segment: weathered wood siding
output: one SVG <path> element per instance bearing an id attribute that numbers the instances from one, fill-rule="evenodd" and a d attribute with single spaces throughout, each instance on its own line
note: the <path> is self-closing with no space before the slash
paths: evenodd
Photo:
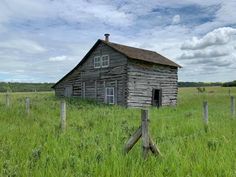
<path id="1" fill-rule="evenodd" d="M 127 71 L 127 58 L 123 55 L 117 52 L 113 49 L 106 45 L 101 42 L 97 47 L 80 67 L 76 69 L 73 73 L 68 76 L 55 87 L 55 92 L 57 96 L 64 96 L 64 91 L 66 86 L 73 85 L 73 96 L 88 99 L 92 99 L 96 100 L 100 102 L 105 102 L 105 87 L 114 87 L 115 95 L 114 100 L 115 98 L 115 104 L 126 105 L 127 89 L 127 80 L 126 75 Z M 109 55 L 109 67 L 105 68 L 94 68 L 94 57 L 102 55 Z M 85 88 L 83 90 L 83 84 Z M 85 93 L 82 91 L 85 90 Z"/>
<path id="2" fill-rule="evenodd" d="M 162 105 L 176 105 L 177 101 L 177 95 L 178 89 L 177 84 L 178 78 L 177 74 L 178 68 L 174 67 L 166 66 L 145 62 L 144 61 L 127 59 L 124 55 L 120 53 L 103 43 L 100 43 L 87 59 L 82 64 L 55 87 L 55 92 L 57 96 L 65 96 L 65 87 L 72 86 L 73 90 L 72 96 L 75 97 L 96 100 L 100 102 L 105 102 L 105 87 L 114 87 L 115 96 L 114 99 L 115 104 L 131 107 L 144 107 L 152 105 L 152 89 L 161 89 L 162 93 Z M 94 68 L 94 56 L 109 55 L 109 67 L 105 68 Z"/>
<path id="3" fill-rule="evenodd" d="M 100 102 L 105 102 L 105 88 L 108 87 L 114 87 L 115 95 L 115 104 L 124 105 L 126 104 L 126 90 L 127 92 L 126 82 L 127 58 L 123 55 L 117 52 L 108 46 L 102 43 L 100 43 L 96 49 L 91 54 L 88 58 L 83 64 L 80 68 L 81 76 L 81 82 L 86 84 L 85 85 L 85 98 L 90 99 L 94 99 Z M 105 68 L 94 68 L 94 57 L 96 56 L 100 56 L 102 55 L 109 55 L 109 67 Z"/>
<path id="4" fill-rule="evenodd" d="M 177 83 L 178 78 L 177 73 L 178 69 L 174 67 L 159 65 L 140 61 L 136 60 L 129 60 L 127 68 L 128 86 L 128 90 L 127 105 L 129 107 L 139 107 L 150 106 L 152 103 L 152 89 L 162 89 L 162 106 L 169 105 L 176 105 L 177 101 L 177 94 L 178 90 Z"/>
<path id="5" fill-rule="evenodd" d="M 56 84 L 55 91 L 55 95 L 61 97 L 61 96 L 65 96 L 65 88 L 68 86 L 72 86 L 73 90 L 72 96 L 79 96 L 81 93 L 81 88 L 79 84 L 80 84 L 80 74 L 79 69 L 80 68 L 76 69 L 73 73 L 69 75 L 57 85 Z"/>

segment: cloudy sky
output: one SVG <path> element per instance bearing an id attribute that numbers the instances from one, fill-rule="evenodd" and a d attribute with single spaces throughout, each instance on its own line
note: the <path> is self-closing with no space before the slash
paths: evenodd
<path id="1" fill-rule="evenodd" d="M 179 81 L 225 81 L 236 80 L 236 0 L 186 0 L 184 1 L 176 0 L 100 0 L 2 0 L 0 2 L 0 81 L 39 82 L 55 82 L 67 73 L 75 66 L 98 39 L 103 37 L 103 33 L 111 33 L 110 40 L 113 42 L 144 48 L 156 51 L 183 66 L 179 71 Z"/>

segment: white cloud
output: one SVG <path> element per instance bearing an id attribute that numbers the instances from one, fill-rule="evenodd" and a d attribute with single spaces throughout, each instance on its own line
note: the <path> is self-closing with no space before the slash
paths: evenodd
<path id="1" fill-rule="evenodd" d="M 235 8 L 236 6 L 236 1 L 234 0 L 228 0 L 226 1 L 222 1 L 221 3 L 221 7 L 216 13 L 216 20 L 221 22 L 225 25 L 226 24 L 232 24 L 236 22 L 235 16 L 236 14 Z"/>
<path id="2" fill-rule="evenodd" d="M 44 48 L 36 42 L 34 41 L 29 40 L 25 39 L 12 39 L 5 41 L 1 41 L 0 44 L 0 48 L 4 49 L 15 50 L 20 50 L 18 51 L 23 52 L 33 54 L 41 53 L 46 51 L 46 49 Z"/>
<path id="3" fill-rule="evenodd" d="M 207 66 L 211 67 L 209 66 L 214 66 L 215 70 L 221 67 L 225 67 L 224 68 L 229 66 L 233 64 L 233 62 L 227 59 L 221 59 L 223 58 L 217 59 L 211 59 L 207 58 L 209 59 L 203 59 L 192 61 L 191 60 L 190 64 L 194 64 Z"/>
<path id="4" fill-rule="evenodd" d="M 11 14 L 6 5 L 5 1 L 1 1 L 3 2 L 0 2 L 0 24 L 7 21 L 9 17 L 10 13 Z"/>
<path id="5" fill-rule="evenodd" d="M 61 56 L 51 57 L 47 60 L 54 62 L 66 61 L 71 60 L 75 60 L 73 58 L 63 55 Z"/>
<path id="6" fill-rule="evenodd" d="M 137 34 L 131 38 L 127 39 L 124 38 L 120 43 L 137 47 L 144 48 L 149 50 L 153 50 L 175 61 L 179 64 L 181 65 L 181 63 L 176 60 L 181 52 L 180 47 L 182 43 L 183 40 L 187 40 L 188 34 L 190 33 L 189 29 L 185 26 L 179 25 L 171 25 L 169 26 L 163 27 L 159 27 L 159 26 L 149 29 L 142 30 L 139 34 Z"/>
<path id="7" fill-rule="evenodd" d="M 27 19 L 27 20 L 31 19 L 40 18 L 47 18 L 50 14 L 50 16 L 54 13 L 50 10 L 49 6 L 44 6 L 47 4 L 49 5 L 47 0 L 39 0 L 41 1 L 33 0 L 4 0 L 0 2 L 0 23 L 4 23 L 8 22 L 12 20 Z"/>
<path id="8" fill-rule="evenodd" d="M 81 0 L 64 0 L 66 1 L 57 2 L 59 1 L 55 1 L 51 4 L 55 7 L 57 7 L 56 12 L 59 17 L 69 22 L 91 23 L 92 22 L 96 23 L 97 22 L 101 22 L 109 25 L 120 26 L 127 26 L 131 25 L 133 20 L 133 16 L 130 14 L 118 9 L 115 5 L 108 1 L 93 1 L 93 2 Z"/>
<path id="9" fill-rule="evenodd" d="M 7 22 L 11 20 L 24 20 L 47 19 L 54 20 L 58 18 L 67 22 L 68 23 L 83 23 L 100 22 L 111 25 L 118 26 L 128 26 L 132 24 L 133 19 L 133 15 L 125 12 L 117 8 L 116 5 L 108 1 L 93 1 L 93 2 L 82 0 L 65 0 L 61 1 L 39 0 L 41 1 L 35 0 L 11 0 L 7 1 L 0 2 L 0 22 Z"/>
<path id="10" fill-rule="evenodd" d="M 0 24 L 0 33 L 5 32 L 7 31 L 5 27 L 4 26 Z"/>
<path id="11" fill-rule="evenodd" d="M 216 29 L 211 32 L 207 33 L 206 35 L 201 38 L 193 37 L 192 40 L 189 40 L 183 43 L 183 44 L 181 47 L 181 49 L 186 50 L 192 50 L 201 49 L 214 45 L 222 45 L 228 43 L 232 37 L 232 36 L 236 34 L 236 29 L 229 27 L 224 27 Z"/>
<path id="12" fill-rule="evenodd" d="M 185 52 L 178 58 L 181 59 L 188 59 L 203 58 L 214 58 L 219 57 L 226 56 L 230 54 L 230 51 L 225 51 L 221 49 L 211 49 L 209 50 L 201 50 L 190 52 Z"/>
<path id="13" fill-rule="evenodd" d="M 172 19 L 172 24 L 179 24 L 181 20 L 181 19 L 180 15 L 175 15 Z"/>
<path id="14" fill-rule="evenodd" d="M 189 80 L 193 79 L 197 81 L 199 80 L 204 81 L 215 81 L 234 80 L 235 70 L 231 70 L 233 69 L 236 62 L 236 52 L 234 49 L 236 42 L 236 28 L 224 27 L 223 28 L 219 28 L 212 30 L 214 31 L 209 32 L 201 37 L 186 41 L 181 45 L 182 53 L 178 58 L 184 65 L 183 71 L 180 71 L 180 77 L 186 78 L 184 80 Z M 188 74 L 185 76 L 186 72 Z"/>
<path id="15" fill-rule="evenodd" d="M 0 74 L 10 74 L 10 72 L 6 71 L 0 71 Z"/>

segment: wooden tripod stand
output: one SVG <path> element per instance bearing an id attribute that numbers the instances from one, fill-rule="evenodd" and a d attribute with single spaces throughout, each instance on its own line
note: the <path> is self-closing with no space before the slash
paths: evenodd
<path id="1" fill-rule="evenodd" d="M 146 109 L 142 109 L 141 112 L 141 125 L 130 138 L 125 145 L 124 149 L 125 153 L 127 153 L 131 150 L 138 140 L 142 137 L 143 147 L 143 156 L 145 160 L 147 157 L 148 151 L 151 150 L 151 152 L 155 155 L 161 155 L 160 151 L 156 145 L 154 143 L 151 137 L 148 132 L 148 125 L 149 119 L 148 110 Z"/>

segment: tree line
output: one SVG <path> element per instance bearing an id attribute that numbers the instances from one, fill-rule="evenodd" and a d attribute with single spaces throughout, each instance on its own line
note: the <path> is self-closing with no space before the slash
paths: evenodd
<path id="1" fill-rule="evenodd" d="M 47 91 L 51 91 L 54 89 L 50 88 L 53 86 L 53 83 L 26 83 L 10 82 L 0 82 L 0 92 L 31 92 L 36 92 Z"/>
<path id="2" fill-rule="evenodd" d="M 0 92 L 33 92 L 38 91 L 36 92 L 47 91 L 53 91 L 53 89 L 51 87 L 55 84 L 53 83 L 27 83 L 9 82 L 0 82 Z M 229 82 L 208 82 L 210 83 L 204 82 L 178 82 L 178 86 L 181 87 L 201 87 L 216 86 L 231 87 L 235 87 L 236 85 L 236 79 L 235 81 Z"/>
<path id="3" fill-rule="evenodd" d="M 235 87 L 236 85 L 236 79 L 235 81 L 227 82 L 178 82 L 178 86 L 181 87 L 204 87 L 215 86 L 230 87 Z"/>

